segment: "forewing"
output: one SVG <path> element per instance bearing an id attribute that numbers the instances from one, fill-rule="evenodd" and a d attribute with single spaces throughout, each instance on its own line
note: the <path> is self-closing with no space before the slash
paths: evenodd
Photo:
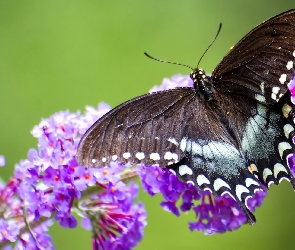
<path id="1" fill-rule="evenodd" d="M 195 138 L 204 139 L 211 138 L 231 142 L 224 127 L 218 121 L 218 119 L 205 102 L 202 97 L 197 96 L 193 88 L 178 88 L 171 90 L 156 92 L 138 97 L 122 104 L 112 110 L 96 122 L 86 133 L 83 137 L 79 145 L 77 153 L 77 161 L 84 166 L 101 166 L 108 165 L 110 161 L 118 161 L 124 163 L 136 164 L 141 162 L 148 165 L 157 164 L 161 166 L 166 166 L 176 162 L 184 156 L 184 152 L 180 149 L 183 142 L 183 138 Z"/>
<path id="2" fill-rule="evenodd" d="M 265 104 L 275 104 L 287 91 L 287 84 L 292 80 L 294 75 L 295 43 L 295 11 L 294 9 L 278 15 L 260 24 L 245 36 L 223 59 L 213 72 L 212 77 L 215 87 L 219 92 L 226 93 L 242 94 Z"/>

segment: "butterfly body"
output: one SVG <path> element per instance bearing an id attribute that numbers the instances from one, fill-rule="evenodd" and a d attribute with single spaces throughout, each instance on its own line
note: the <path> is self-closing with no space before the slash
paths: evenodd
<path id="1" fill-rule="evenodd" d="M 194 69 L 190 75 L 194 86 L 150 93 L 125 102 L 109 112 L 96 122 L 85 134 L 80 142 L 77 154 L 77 161 L 84 166 L 100 167 L 108 165 L 112 161 L 135 164 L 156 165 L 169 168 L 181 181 L 191 183 L 203 190 L 208 190 L 216 195 L 229 194 L 237 201 L 247 216 L 249 223 L 255 223 L 255 218 L 247 206 L 247 199 L 264 185 L 268 187 L 273 183 L 277 184 L 284 179 L 289 180 L 295 189 L 294 178 L 290 171 L 289 162 L 295 147 L 292 139 L 294 135 L 294 124 L 292 116 L 294 109 L 288 90 L 288 83 L 294 78 L 295 46 L 295 10 L 290 10 L 265 21 L 250 32 L 227 54 L 213 72 L 211 77 L 206 75 L 202 69 Z"/>

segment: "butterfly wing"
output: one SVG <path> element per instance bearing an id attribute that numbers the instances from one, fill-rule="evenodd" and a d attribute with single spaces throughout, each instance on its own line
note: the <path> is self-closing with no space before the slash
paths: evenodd
<path id="1" fill-rule="evenodd" d="M 124 103 L 115 108 L 98 120 L 86 133 L 83 137 L 79 145 L 76 158 L 79 164 L 86 166 L 101 166 L 108 165 L 110 161 L 115 160 L 124 163 L 129 163 L 134 164 L 142 162 L 147 165 L 158 164 L 162 167 L 176 162 L 183 158 L 185 153 L 181 149 L 184 142 L 183 138 L 196 138 L 205 140 L 209 138 L 213 140 L 225 141 L 234 145 L 234 143 L 228 134 L 226 128 L 218 121 L 218 117 L 211 110 L 205 100 L 197 95 L 193 88 L 178 88 L 175 89 L 147 94 L 131 100 Z"/>
<path id="2" fill-rule="evenodd" d="M 215 87 L 219 92 L 233 94 L 243 94 L 264 104 L 275 104 L 288 90 L 287 85 L 293 78 L 294 74 L 295 48 L 295 11 L 294 9 L 278 15 L 260 24 L 250 32 L 238 43 L 233 48 L 223 59 L 212 74 L 212 79 Z"/>
<path id="3" fill-rule="evenodd" d="M 278 184 L 283 179 L 289 180 L 295 189 L 295 182 L 288 166 L 288 159 L 295 150 L 293 142 L 289 132 L 294 130 L 294 121 L 287 118 L 285 105 L 293 110 L 288 89 L 288 83 L 292 81 L 294 75 L 295 53 L 295 10 L 293 9 L 278 15 L 260 24 L 250 32 L 227 54 L 216 68 L 212 74 L 212 80 L 215 90 L 222 95 L 216 99 L 223 99 L 222 107 L 229 112 L 229 120 L 237 131 L 242 149 L 247 158 L 249 164 L 255 169 L 253 173 L 257 175 L 261 182 L 268 186 L 272 183 Z"/>
<path id="4" fill-rule="evenodd" d="M 230 121 L 236 129 L 240 138 L 242 150 L 247 157 L 249 164 L 255 169 L 254 172 L 263 183 L 268 186 L 272 183 L 278 184 L 283 179 L 289 180 L 295 189 L 294 178 L 288 166 L 288 159 L 294 151 L 294 143 L 289 137 L 290 131 L 294 131 L 294 122 L 285 115 L 284 105 L 290 107 L 294 106 L 290 103 L 290 95 L 288 91 L 288 83 L 294 78 L 295 47 L 295 10 L 290 10 L 274 17 L 260 24 L 250 32 L 227 54 L 216 68 L 212 74 L 212 80 L 215 90 L 219 93 L 224 95 L 222 104 L 224 109 L 228 110 Z"/>
<path id="5" fill-rule="evenodd" d="M 178 162 L 168 167 L 173 170 L 179 179 L 184 182 L 188 182 L 192 183 L 202 190 L 209 190 L 214 194 L 220 196 L 226 193 L 233 197 L 239 204 L 245 213 L 250 224 L 255 223 L 255 217 L 249 210 L 247 206 L 247 199 L 253 196 L 257 190 L 261 190 L 261 183 L 268 187 L 272 184 L 278 184 L 284 179 L 289 180 L 295 189 L 295 181 L 288 164 L 288 160 L 295 151 L 295 147 L 292 138 L 294 135 L 294 124 L 292 119 L 286 119 L 286 113 L 281 109 L 282 103 L 290 101 L 290 93 L 286 94 L 281 101 L 270 108 L 254 100 L 244 97 L 241 104 L 241 96 L 235 96 L 235 99 L 220 93 L 216 97 L 220 101 L 220 109 L 226 111 L 223 116 L 221 115 L 220 120 L 223 124 L 227 124 L 227 130 L 236 143 L 233 144 L 207 137 L 207 140 L 201 140 L 198 138 L 186 138 L 185 157 Z"/>

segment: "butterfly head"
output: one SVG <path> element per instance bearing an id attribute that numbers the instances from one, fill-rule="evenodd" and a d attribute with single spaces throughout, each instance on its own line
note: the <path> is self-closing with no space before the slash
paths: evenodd
<path id="1" fill-rule="evenodd" d="M 190 77 L 193 81 L 195 90 L 201 93 L 205 98 L 205 99 L 209 101 L 213 99 L 212 84 L 211 77 L 206 75 L 205 71 L 203 69 L 199 68 L 196 68 L 191 72 Z"/>

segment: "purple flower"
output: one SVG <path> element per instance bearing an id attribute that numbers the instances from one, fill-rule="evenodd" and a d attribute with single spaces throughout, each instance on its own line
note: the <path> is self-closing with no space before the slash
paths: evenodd
<path id="1" fill-rule="evenodd" d="M 7 240 L 11 242 L 15 242 L 16 241 L 19 234 L 19 229 L 17 225 L 13 223 L 9 223 L 9 222 L 4 220 L 0 218 L 0 242 Z"/>
<path id="2" fill-rule="evenodd" d="M 173 89 L 177 87 L 193 87 L 193 83 L 189 75 L 185 76 L 184 76 L 180 74 L 172 76 L 169 80 L 169 78 L 165 78 L 160 86 L 154 86 L 149 92 L 163 91 L 164 90 Z"/>
<path id="3" fill-rule="evenodd" d="M 28 249 L 32 250 L 39 249 L 54 250 L 55 248 L 53 244 L 52 243 L 52 238 L 46 232 L 48 231 L 48 227 L 52 225 L 54 223 L 50 220 L 48 220 L 37 227 L 33 229 L 32 233 L 33 233 L 35 238 L 33 238 L 31 234 L 28 233 L 22 234 L 21 239 L 17 242 L 15 250 L 16 249 Z"/>
<path id="4" fill-rule="evenodd" d="M 295 103 L 295 74 L 293 78 L 288 84 L 288 88 L 291 93 L 291 100 L 294 105 Z"/>
<path id="5" fill-rule="evenodd" d="M 138 165 L 137 167 L 138 175 L 140 176 L 143 188 L 152 196 L 157 193 L 160 193 L 161 183 L 162 169 L 159 167 L 146 167 L 142 165 Z"/>
<path id="6" fill-rule="evenodd" d="M 136 246 L 138 242 L 142 239 L 143 234 L 143 230 L 146 225 L 146 213 L 142 204 L 134 204 L 134 201 L 137 197 L 138 191 L 138 187 L 133 184 L 129 186 L 124 185 L 122 182 L 118 182 L 116 185 L 110 184 L 106 187 L 105 191 L 98 195 L 93 196 L 88 204 L 85 204 L 79 208 L 85 215 L 89 214 L 92 219 L 88 220 L 84 219 L 83 221 L 84 227 L 89 228 L 91 223 L 93 239 L 93 249 L 117 249 L 116 246 L 120 249 L 130 249 Z"/>
<path id="7" fill-rule="evenodd" d="M 5 165 L 5 157 L 2 155 L 0 155 L 0 167 L 6 166 Z"/>
<path id="8" fill-rule="evenodd" d="M 76 188 L 80 191 L 86 190 L 88 186 L 92 186 L 95 185 L 96 181 L 96 179 L 93 173 L 92 169 L 79 166 L 75 168 L 74 169 L 75 173 L 74 184 Z"/>
<path id="9" fill-rule="evenodd" d="M 60 225 L 66 228 L 75 228 L 77 225 L 77 221 L 75 217 L 68 213 L 64 212 L 58 212 L 55 214 L 55 218 L 58 222 L 59 220 Z"/>
<path id="10" fill-rule="evenodd" d="M 293 152 L 290 157 L 288 157 L 287 161 L 288 159 L 288 164 L 290 167 L 292 174 L 295 175 L 295 155 Z"/>
<path id="11" fill-rule="evenodd" d="M 192 207 L 194 205 L 194 201 L 197 200 L 199 200 L 201 197 L 198 190 L 191 184 L 187 184 L 187 188 L 184 192 L 182 196 L 183 203 L 181 205 L 181 210 L 184 212 L 189 211 Z"/>

